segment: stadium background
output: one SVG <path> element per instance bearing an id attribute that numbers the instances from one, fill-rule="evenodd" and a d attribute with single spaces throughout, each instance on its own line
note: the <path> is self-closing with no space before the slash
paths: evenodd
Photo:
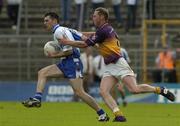
<path id="1" fill-rule="evenodd" d="M 43 14 L 49 11 L 54 11 L 60 14 L 60 17 L 62 20 L 60 1 L 56 0 L 51 1 L 43 0 L 35 1 L 37 0 L 24 0 L 20 6 L 19 12 L 18 25 L 16 30 L 12 30 L 11 27 L 12 23 L 7 16 L 6 1 L 2 11 L 0 23 L 0 51 L 1 49 L 0 58 L 1 58 L 0 65 L 0 73 L 1 83 L 6 82 L 30 82 L 35 83 L 37 76 L 37 71 L 41 68 L 57 61 L 54 59 L 51 60 L 44 56 L 42 48 L 47 41 L 52 40 L 52 37 L 50 33 L 45 31 L 43 27 Z M 117 24 L 112 7 L 110 1 L 105 1 L 105 7 L 109 8 L 110 14 L 110 21 L 115 28 L 119 35 L 122 43 L 123 47 L 127 49 L 131 60 L 131 64 L 130 64 L 137 75 L 137 79 L 140 83 L 144 82 L 153 83 L 153 70 L 155 70 L 155 59 L 158 52 L 162 50 L 162 42 L 168 43 L 174 50 L 178 50 L 180 47 L 180 43 L 179 39 L 174 39 L 177 35 L 179 31 L 180 25 L 179 15 L 180 9 L 179 7 L 180 5 L 178 0 L 175 0 L 169 4 L 168 0 L 158 1 L 156 3 L 156 20 L 161 20 L 160 24 L 151 24 L 147 25 L 147 30 L 145 31 L 144 26 L 144 22 L 146 18 L 145 5 L 145 1 L 140 0 L 142 1 L 138 1 L 136 19 L 136 28 L 130 30 L 128 34 L 125 32 L 124 27 L 118 28 Z M 83 31 L 92 31 L 92 21 L 90 20 L 92 11 L 91 4 L 89 0 L 87 6 L 86 18 L 85 21 L 86 27 L 79 27 Z M 67 27 L 73 27 L 77 20 L 76 13 L 75 3 L 72 2 L 70 10 L 71 14 L 71 24 Z M 177 51 L 177 60 L 176 65 L 177 77 L 179 83 L 180 81 L 180 53 Z M 124 1 L 122 1 L 121 8 L 122 17 L 125 23 L 126 22 L 127 16 L 127 9 Z M 169 25 L 163 26 L 164 22 L 172 21 L 173 19 L 176 22 Z M 144 47 L 145 39 L 147 42 L 147 48 L 144 52 Z M 169 35 L 163 40 L 164 33 Z M 52 79 L 55 82 L 60 80 L 58 79 Z M 145 32 L 148 34 L 145 36 Z M 144 60 L 146 63 L 145 65 Z"/>
<path id="2" fill-rule="evenodd" d="M 61 11 L 60 0 L 47 1 L 49 0 L 23 0 L 20 10 L 19 15 L 18 25 L 16 30 L 12 30 L 11 27 L 12 22 L 9 19 L 7 15 L 6 5 L 5 4 L 2 10 L 0 24 L 0 48 L 1 52 L 0 55 L 1 59 L 0 66 L 0 75 L 1 81 L 29 81 L 36 80 L 37 72 L 39 69 L 55 61 L 46 58 L 43 53 L 43 47 L 46 42 L 52 39 L 50 33 L 45 31 L 43 27 L 43 17 L 44 13 L 50 11 L 54 11 L 60 14 L 60 18 L 62 18 Z M 120 28 L 117 27 L 117 23 L 114 14 L 110 1 L 106 0 L 105 5 L 110 11 L 110 21 L 115 28 L 119 35 L 121 40 L 122 45 L 126 48 L 130 56 L 132 63 L 130 64 L 137 75 L 138 82 L 143 82 L 143 57 L 144 53 L 143 50 L 144 36 L 143 21 L 146 16 L 144 10 L 144 4 L 142 0 L 139 0 L 138 2 L 136 18 L 136 28 L 130 29 L 129 34 L 125 33 L 124 27 Z M 147 76 L 147 82 L 153 82 L 152 77 L 152 72 L 155 67 L 155 58 L 158 52 L 162 49 L 161 42 L 162 38 L 164 34 L 161 34 L 164 32 L 161 23 L 158 25 L 148 25 L 147 30 L 147 44 L 148 42 L 147 48 Z M 179 11 L 179 0 L 174 0 L 170 3 L 166 0 L 156 1 L 156 14 L 157 20 L 176 20 L 178 23 L 180 18 Z M 180 24 L 176 24 L 166 25 L 166 29 L 165 31 L 168 35 L 167 42 L 171 45 L 174 50 L 178 49 L 180 47 L 180 43 L 179 39 L 175 40 L 174 39 L 179 31 Z M 90 1 L 88 1 L 87 14 L 85 21 L 87 27 L 79 28 L 83 31 L 92 31 L 92 22 L 90 19 L 92 10 Z M 70 8 L 71 14 L 71 23 L 69 27 L 73 27 L 77 18 L 75 5 L 72 1 L 72 8 Z M 122 1 L 121 8 L 122 18 L 126 24 L 127 13 L 127 9 L 124 1 L 123 3 Z M 178 82 L 180 82 L 179 61 L 179 51 L 177 54 L 177 74 Z"/>
<path id="3" fill-rule="evenodd" d="M 56 59 L 49 59 L 44 56 L 42 48 L 47 41 L 52 40 L 51 34 L 45 31 L 43 27 L 43 16 L 45 12 L 50 11 L 58 12 L 61 17 L 60 0 L 23 0 L 19 13 L 18 25 L 16 30 L 12 30 L 10 24 L 13 23 L 9 21 L 6 8 L 6 1 L 0 16 L 0 101 L 20 101 L 34 94 L 36 83 L 38 70 L 43 67 L 56 62 Z M 180 0 L 175 0 L 169 2 L 169 0 L 157 0 L 156 9 L 156 20 L 164 20 L 158 24 L 147 25 L 147 37 L 143 34 L 145 33 L 143 25 L 146 16 L 145 11 L 144 0 L 138 0 L 137 15 L 137 26 L 135 29 L 131 29 L 128 34 L 125 33 L 124 28 L 117 28 L 115 18 L 110 1 L 106 0 L 105 5 L 110 11 L 110 21 L 115 28 L 119 35 L 123 45 L 127 50 L 132 62 L 130 64 L 137 75 L 138 83 L 147 82 L 151 84 L 154 84 L 152 77 L 152 72 L 155 68 L 154 60 L 160 50 L 162 51 L 161 40 L 169 43 L 174 50 L 179 50 L 180 46 L 180 39 L 175 39 L 180 28 Z M 71 101 L 72 91 L 67 84 L 66 80 L 59 79 L 50 79 L 46 87 L 44 98 L 43 101 Z M 170 103 L 163 98 L 152 95 L 140 95 L 132 96 L 128 94 L 128 102 L 143 102 L 147 103 L 151 102 L 156 103 Z M 180 103 L 180 85 L 179 87 L 180 79 L 180 54 L 178 51 L 177 54 L 176 69 L 178 82 L 173 84 L 163 83 L 159 84 L 170 88 L 177 96 L 176 103 Z M 87 18 L 84 22 L 88 24 L 86 28 L 82 27 L 82 31 L 92 31 L 92 23 L 90 19 L 90 15 L 92 11 L 90 1 L 88 1 L 87 14 Z M 102 101 L 98 93 L 98 84 L 96 84 L 91 90 L 92 95 L 100 101 Z M 75 11 L 75 5 L 72 1 L 71 16 L 72 25 L 77 18 Z M 126 13 L 127 11 L 124 0 L 121 6 L 121 11 L 123 19 L 126 20 Z M 170 20 L 174 20 L 179 23 L 174 23 L 164 26 L 167 28 L 163 29 L 163 23 Z M 147 48 L 145 51 L 143 44 L 147 39 Z M 168 33 L 168 37 L 162 40 L 164 33 Z M 2 110 L 4 104 L 0 102 Z M 4 124 L 1 119 L 0 125 Z M 159 41 L 158 46 L 156 44 L 157 40 Z M 144 60 L 144 54 L 147 55 Z M 143 64 L 145 60 L 146 64 Z"/>

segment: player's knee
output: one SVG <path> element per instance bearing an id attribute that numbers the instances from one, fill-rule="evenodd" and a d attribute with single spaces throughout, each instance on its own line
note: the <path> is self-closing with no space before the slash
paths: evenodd
<path id="1" fill-rule="evenodd" d="M 38 71 L 38 77 L 42 77 L 45 76 L 46 71 L 45 73 L 45 71 L 41 69 L 41 70 Z"/>
<path id="2" fill-rule="evenodd" d="M 108 92 L 100 88 L 100 94 L 102 97 L 106 97 L 108 94 Z"/>
<path id="3" fill-rule="evenodd" d="M 38 72 L 38 76 L 41 76 L 43 72 L 44 71 L 40 70 Z"/>
<path id="4" fill-rule="evenodd" d="M 129 92 L 133 94 L 138 94 L 139 92 L 138 88 L 132 88 L 134 89 L 129 89 Z"/>
<path id="5" fill-rule="evenodd" d="M 78 97 L 82 97 L 80 96 L 84 95 L 85 92 L 80 90 L 74 90 L 74 94 L 78 96 Z"/>

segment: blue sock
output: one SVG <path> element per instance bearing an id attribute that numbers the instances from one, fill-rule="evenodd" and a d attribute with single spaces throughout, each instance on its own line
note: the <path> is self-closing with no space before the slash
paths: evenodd
<path id="1" fill-rule="evenodd" d="M 35 98 L 39 100 L 40 102 L 42 98 L 42 93 L 41 92 L 37 92 L 34 97 Z"/>
<path id="2" fill-rule="evenodd" d="M 104 111 L 103 109 L 99 109 L 101 110 L 97 111 L 97 113 L 99 116 L 106 113 Z"/>

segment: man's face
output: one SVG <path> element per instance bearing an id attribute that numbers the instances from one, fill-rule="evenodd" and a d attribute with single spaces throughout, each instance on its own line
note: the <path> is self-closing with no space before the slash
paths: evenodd
<path id="1" fill-rule="evenodd" d="M 96 27 L 99 27 L 101 24 L 101 19 L 102 15 L 101 17 L 98 13 L 98 11 L 95 11 L 93 15 L 93 22 Z"/>
<path id="2" fill-rule="evenodd" d="M 45 17 L 44 18 L 44 23 L 46 30 L 50 31 L 54 25 L 54 20 L 52 19 L 48 16 L 47 16 Z"/>

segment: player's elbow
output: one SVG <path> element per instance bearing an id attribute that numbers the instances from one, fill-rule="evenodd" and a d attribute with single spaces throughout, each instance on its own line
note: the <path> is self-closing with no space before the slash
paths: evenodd
<path id="1" fill-rule="evenodd" d="M 86 43 L 82 42 L 78 43 L 74 43 L 76 44 L 76 47 L 83 48 L 89 47 L 88 46 Z"/>
<path id="2" fill-rule="evenodd" d="M 88 47 L 88 45 L 86 44 L 84 44 L 84 48 Z"/>
<path id="3" fill-rule="evenodd" d="M 84 42 L 83 45 L 84 48 L 88 47 L 88 44 Z"/>
<path id="4" fill-rule="evenodd" d="M 73 50 L 68 50 L 63 52 L 65 56 L 71 55 L 73 52 Z"/>

